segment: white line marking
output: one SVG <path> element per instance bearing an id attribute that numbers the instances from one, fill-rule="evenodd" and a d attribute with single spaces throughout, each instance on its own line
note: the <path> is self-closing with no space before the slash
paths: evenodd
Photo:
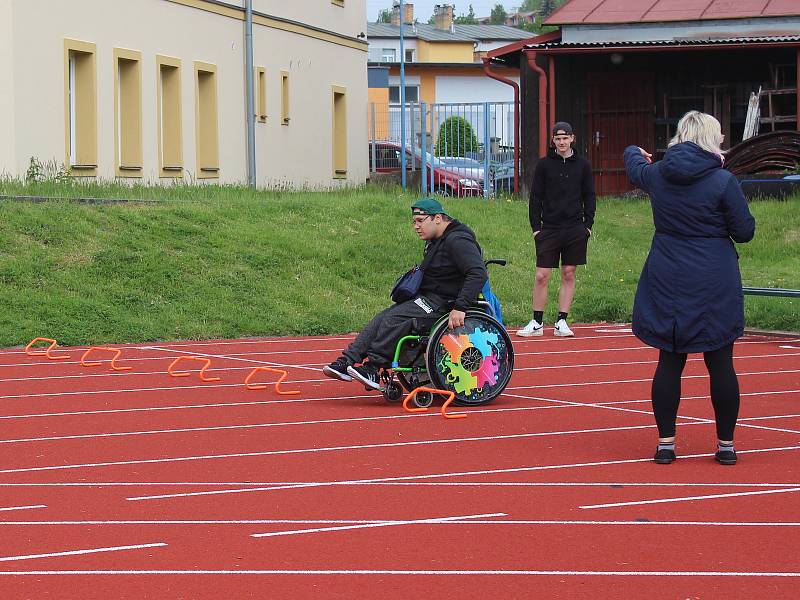
<path id="1" fill-rule="evenodd" d="M 23 510 L 32 509 L 47 508 L 47 505 L 29 505 L 25 506 L 18 506 L 6 507 L 0 508 L 0 511 L 10 511 Z"/>
<path id="2" fill-rule="evenodd" d="M 800 347 L 796 346 L 788 345 L 782 345 L 778 347 L 784 349 L 800 349 Z"/>
<path id="3" fill-rule="evenodd" d="M 632 333 L 632 329 L 628 327 L 629 328 L 609 329 L 595 329 L 594 331 L 597 333 Z"/>
<path id="4" fill-rule="evenodd" d="M 766 483 L 760 482 L 756 483 L 708 482 L 513 482 L 488 482 L 484 481 L 458 482 L 372 481 L 362 481 L 342 482 L 341 485 L 366 486 L 439 486 L 489 487 L 623 487 L 688 488 L 692 487 L 713 488 L 781 488 L 800 486 L 797 482 Z M 218 481 L 194 482 L 145 482 L 137 481 L 135 482 L 60 482 L 38 483 L 0 483 L 0 488 L 73 487 L 194 487 L 228 487 L 297 486 L 315 483 L 328 485 L 328 482 L 273 481 L 222 482 Z"/>
<path id="5" fill-rule="evenodd" d="M 680 502 L 698 500 L 738 497 L 769 494 L 792 492 L 800 491 L 800 486 L 794 488 L 790 488 L 774 490 L 764 490 L 723 494 L 704 495 L 685 497 L 656 499 L 652 500 L 626 502 L 590 505 L 578 506 L 582 509 L 589 509 L 615 507 L 654 504 Z"/>
<path id="6" fill-rule="evenodd" d="M 415 480 L 422 480 L 473 475 L 483 475 L 509 473 L 516 473 L 575 468 L 651 462 L 652 458 L 644 458 L 578 463 L 573 463 L 512 468 L 414 475 L 356 480 L 345 480 L 322 482 L 311 482 L 288 485 L 275 485 L 243 489 L 207 491 L 165 495 L 130 497 L 125 499 L 132 501 L 227 494 L 269 491 L 289 489 L 307 488 L 385 482 L 393 482 Z M 746 450 L 737 450 L 737 454 L 800 450 L 800 445 L 796 446 L 781 447 Z M 709 454 L 682 455 L 681 460 L 692 458 L 708 458 Z"/>
<path id="7" fill-rule="evenodd" d="M 387 448 L 468 442 L 492 441 L 510 439 L 518 439 L 549 436 L 571 435 L 577 433 L 592 433 L 641 429 L 653 429 L 654 425 L 647 425 L 581 430 L 512 434 L 501 436 L 481 436 L 457 438 L 419 440 L 414 441 L 308 448 L 299 448 L 258 452 L 218 454 L 151 459 L 58 465 L 0 470 L 0 474 L 11 473 L 48 471 L 79 468 L 180 462 L 217 459 L 255 457 L 296 454 L 343 451 L 380 448 Z"/>
<path id="8" fill-rule="evenodd" d="M 173 352 L 201 357 L 214 358 L 222 360 L 235 360 L 283 368 L 294 368 L 317 371 L 319 369 L 298 365 L 288 365 L 281 363 L 251 359 L 239 357 L 214 354 L 200 353 L 196 352 L 162 348 L 157 346 L 148 346 L 141 349 L 169 352 Z"/>
<path id="9" fill-rule="evenodd" d="M 800 577 L 800 572 L 773 572 L 679 571 L 599 571 L 555 570 L 504 570 L 495 570 L 75 570 L 23 571 L 0 571 L 0 576 L 16 576 L 31 575 L 35 576 L 54 575 L 309 575 L 313 576 L 328 575 L 387 575 L 458 576 L 473 575 L 484 576 L 488 575 L 509 576 L 571 576 L 628 577 L 632 576 L 655 577 L 778 577 L 793 578 Z"/>
<path id="10" fill-rule="evenodd" d="M 166 543 L 154 543 L 148 544 L 100 548 L 99 548 L 40 554 L 0 557 L 0 561 L 11 561 L 55 557 L 62 556 L 79 555 L 137 549 L 160 547 L 168 546 Z"/>
<path id="11" fill-rule="evenodd" d="M 286 524 L 299 525 L 330 524 L 376 524 L 383 525 L 396 524 L 400 525 L 409 523 L 409 521 L 399 521 L 375 519 L 371 520 L 311 519 L 306 520 L 294 519 L 262 519 L 258 520 L 128 520 L 102 521 L 97 520 L 77 521 L 0 521 L 0 527 L 4 525 L 19 526 L 34 526 L 143 525 L 278 525 Z M 513 525 L 598 526 L 626 527 L 631 526 L 682 526 L 733 527 L 800 527 L 800 522 L 762 522 L 752 521 L 738 522 L 716 521 L 712 522 L 690 521 L 610 520 L 505 520 L 485 520 L 462 517 L 466 520 L 430 520 L 436 524 L 455 525 Z"/>
<path id="12" fill-rule="evenodd" d="M 505 513 L 490 513 L 482 514 L 423 519 L 416 520 L 394 521 L 385 521 L 373 523 L 341 526 L 307 529 L 251 534 L 251 537 L 258 538 L 326 532 L 380 527 L 384 527 L 401 525 L 434 524 L 452 521 L 457 521 L 490 517 L 507 516 Z"/>

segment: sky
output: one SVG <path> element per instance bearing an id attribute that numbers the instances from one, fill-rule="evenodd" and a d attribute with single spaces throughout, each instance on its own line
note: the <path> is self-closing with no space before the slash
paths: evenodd
<path id="1" fill-rule="evenodd" d="M 510 2 L 506 0 L 461 0 L 457 1 L 437 0 L 413 0 L 414 16 L 420 22 L 426 22 L 433 14 L 433 7 L 437 4 L 455 4 L 455 16 L 468 13 L 470 4 L 472 4 L 476 17 L 489 16 L 493 7 L 498 3 L 503 5 L 508 12 L 513 7 L 518 6 L 520 2 Z M 393 3 L 392 0 L 367 0 L 367 21 L 374 22 L 377 18 L 379 11 L 383 9 L 391 9 Z"/>

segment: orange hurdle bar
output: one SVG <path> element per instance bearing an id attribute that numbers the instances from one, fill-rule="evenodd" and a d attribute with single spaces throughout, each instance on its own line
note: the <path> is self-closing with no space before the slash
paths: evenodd
<path id="1" fill-rule="evenodd" d="M 428 392 L 434 394 L 438 394 L 447 396 L 447 399 L 444 403 L 441 409 L 442 416 L 447 419 L 456 419 L 465 418 L 467 414 L 457 414 L 451 415 L 446 412 L 447 407 L 455 400 L 455 393 L 451 391 L 427 387 L 420 387 L 411 391 L 405 398 L 403 402 L 403 408 L 408 412 L 425 412 L 429 409 L 420 407 L 412 408 L 408 406 L 409 401 L 414 398 L 418 392 Z"/>
<path id="2" fill-rule="evenodd" d="M 84 353 L 81 359 L 81 365 L 85 367 L 102 365 L 100 361 L 86 362 L 87 356 L 94 351 L 103 351 L 115 353 L 113 358 L 111 360 L 111 368 L 116 371 L 130 370 L 133 368 L 129 366 L 117 366 L 116 363 L 117 358 L 122 354 L 122 350 L 108 347 L 98 347 L 92 346 Z"/>
<path id="3" fill-rule="evenodd" d="M 55 348 L 57 344 L 56 340 L 48 338 L 38 337 L 30 342 L 25 348 L 26 354 L 32 356 L 38 356 L 42 355 L 51 360 L 62 360 L 69 359 L 71 355 L 66 355 L 54 356 L 49 353 Z M 35 351 L 31 350 L 31 347 L 38 342 L 47 342 L 51 344 L 45 351 Z"/>
<path id="4" fill-rule="evenodd" d="M 209 367 L 212 361 L 208 358 L 193 356 L 180 356 L 173 361 L 168 368 L 168 375 L 175 377 L 185 377 L 190 375 L 190 372 L 174 373 L 173 370 L 176 364 L 183 360 L 190 360 L 204 362 L 204 366 L 200 369 L 200 379 L 207 382 L 216 381 L 220 381 L 221 377 L 206 377 L 205 372 Z"/>
<path id="5" fill-rule="evenodd" d="M 256 390 L 265 389 L 269 386 L 265 384 L 250 384 L 250 381 L 256 373 L 260 371 L 277 373 L 281 375 L 277 382 L 274 385 L 276 392 L 281 395 L 295 395 L 300 394 L 300 391 L 282 391 L 280 388 L 280 384 L 287 378 L 288 374 L 285 370 L 266 367 L 255 367 L 250 373 L 245 380 L 245 385 L 248 390 Z"/>

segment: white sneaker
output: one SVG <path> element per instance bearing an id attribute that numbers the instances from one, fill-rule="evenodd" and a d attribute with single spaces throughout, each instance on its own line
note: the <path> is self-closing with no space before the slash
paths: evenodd
<path id="1" fill-rule="evenodd" d="M 564 319 L 560 319 L 555 323 L 554 330 L 554 335 L 560 337 L 573 337 L 574 333 L 569 327 Z"/>
<path id="2" fill-rule="evenodd" d="M 531 337 L 542 336 L 544 331 L 543 324 L 539 323 L 533 318 L 525 327 L 517 331 L 517 335 L 523 337 Z"/>

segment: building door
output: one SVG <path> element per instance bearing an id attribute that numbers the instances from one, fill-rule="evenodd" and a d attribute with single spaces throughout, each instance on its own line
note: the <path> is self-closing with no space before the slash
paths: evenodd
<path id="1" fill-rule="evenodd" d="M 626 176 L 622 154 L 625 147 L 633 143 L 652 152 L 654 145 L 654 110 L 655 106 L 653 77 L 651 73 L 633 72 L 616 74 L 604 73 L 589 73 L 588 78 L 588 93 L 587 114 L 589 159 L 592 165 L 597 195 L 615 195 L 632 189 Z"/>

